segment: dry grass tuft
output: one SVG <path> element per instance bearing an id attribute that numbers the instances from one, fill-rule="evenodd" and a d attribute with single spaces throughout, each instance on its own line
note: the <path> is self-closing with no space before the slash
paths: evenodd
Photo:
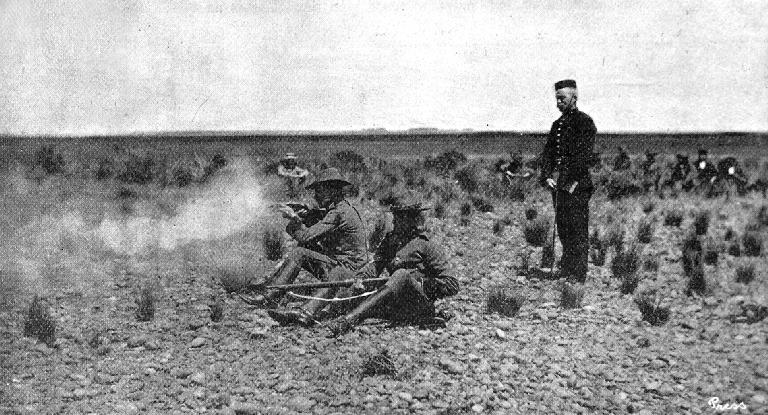
<path id="1" fill-rule="evenodd" d="M 244 272 L 244 270 L 234 267 L 220 267 L 215 270 L 220 284 L 225 291 L 230 292 L 238 292 L 248 287 L 251 281 L 251 277 Z"/>
<path id="2" fill-rule="evenodd" d="M 568 282 L 563 282 L 560 287 L 560 303 L 561 307 L 568 309 L 581 308 L 583 297 L 585 292 L 582 284 L 572 284 Z"/>
<path id="3" fill-rule="evenodd" d="M 219 322 L 223 320 L 224 314 L 224 308 L 225 304 L 223 298 L 218 295 L 214 295 L 211 304 L 209 305 L 210 313 L 210 317 L 213 322 Z"/>
<path id="4" fill-rule="evenodd" d="M 276 226 L 269 226 L 265 231 L 263 237 L 263 246 L 266 259 L 273 261 L 281 259 L 285 251 L 285 238 L 282 230 Z"/>
<path id="5" fill-rule="evenodd" d="M 397 375 L 398 371 L 394 363 L 387 350 L 383 350 L 378 353 L 372 355 L 363 363 L 362 374 L 364 377 L 371 376 L 380 376 L 393 377 Z"/>
<path id="6" fill-rule="evenodd" d="M 526 223 L 523 230 L 526 242 L 535 247 L 542 247 L 546 243 L 550 224 L 549 220 L 542 218 L 538 218 Z"/>
<path id="7" fill-rule="evenodd" d="M 670 311 L 668 307 L 662 306 L 660 300 L 654 292 L 646 292 L 636 295 L 634 301 L 637 305 L 642 315 L 642 319 L 650 323 L 651 325 L 658 326 L 665 324 L 668 320 L 670 315 Z"/>
<path id="8" fill-rule="evenodd" d="M 696 235 L 705 235 L 709 227 L 710 221 L 710 211 L 701 211 L 696 214 L 693 225 Z"/>
<path id="9" fill-rule="evenodd" d="M 555 258 L 555 249 L 549 240 L 542 248 L 542 251 L 540 265 L 541 268 L 550 268 L 554 266 Z"/>
<path id="10" fill-rule="evenodd" d="M 736 276 L 736 281 L 740 283 L 747 284 L 754 280 L 755 276 L 755 266 L 752 262 L 747 264 L 742 264 L 737 267 L 735 272 Z"/>
<path id="11" fill-rule="evenodd" d="M 728 254 L 734 257 L 740 257 L 741 255 L 741 248 L 740 243 L 736 240 L 734 240 L 728 248 L 727 253 L 728 251 Z"/>
<path id="12" fill-rule="evenodd" d="M 764 227 L 768 226 L 768 205 L 763 205 L 759 210 L 756 216 L 757 223 L 761 226 L 759 227 Z"/>
<path id="13" fill-rule="evenodd" d="M 628 249 L 618 249 L 617 252 L 612 261 L 611 267 L 614 277 L 618 278 L 622 278 L 627 275 L 635 273 L 639 269 L 640 259 L 640 253 L 638 248 L 631 244 Z"/>
<path id="14" fill-rule="evenodd" d="M 677 227 L 681 226 L 684 216 L 683 212 L 679 210 L 673 210 L 668 212 L 667 212 L 664 218 L 664 226 Z"/>
<path id="15" fill-rule="evenodd" d="M 745 232 L 742 238 L 743 251 L 744 255 L 754 257 L 760 256 L 763 248 L 763 242 L 760 234 L 751 230 L 750 232 Z"/>
<path id="16" fill-rule="evenodd" d="M 657 257 L 655 256 L 647 255 L 643 263 L 643 270 L 646 271 L 653 272 L 657 272 L 659 268 L 659 262 Z"/>
<path id="17" fill-rule="evenodd" d="M 719 257 L 719 253 L 716 246 L 710 243 L 705 246 L 703 257 L 703 260 L 706 265 L 717 265 Z"/>
<path id="18" fill-rule="evenodd" d="M 530 207 L 525 210 L 525 216 L 526 220 L 531 221 L 537 218 L 538 214 L 538 211 L 534 208 Z"/>
<path id="19" fill-rule="evenodd" d="M 618 252 L 612 260 L 611 269 L 615 278 L 619 278 L 621 281 L 620 291 L 624 294 L 628 294 L 633 293 L 639 282 L 639 277 L 637 273 L 640 266 L 640 255 L 639 251 L 636 247 L 632 246 L 629 248 Z"/>
<path id="20" fill-rule="evenodd" d="M 434 217 L 440 219 L 444 218 L 445 216 L 445 205 L 444 203 L 440 203 L 435 206 L 434 211 Z"/>
<path id="21" fill-rule="evenodd" d="M 624 246 L 625 233 L 623 229 L 620 224 L 614 224 L 608 231 L 605 237 L 605 244 L 609 247 L 614 247 L 614 252 L 618 253 L 622 251 Z"/>
<path id="22" fill-rule="evenodd" d="M 592 233 L 590 237 L 590 253 L 589 253 L 592 263 L 596 266 L 602 266 L 606 263 L 607 250 L 608 246 L 604 243 L 600 237 L 599 233 L 596 228 Z"/>
<path id="23" fill-rule="evenodd" d="M 460 215 L 466 217 L 471 215 L 473 211 L 473 205 L 468 202 L 464 202 L 460 207 Z"/>
<path id="24" fill-rule="evenodd" d="M 687 290 L 689 294 L 694 293 L 703 294 L 706 290 L 706 282 L 704 274 L 702 247 L 701 243 L 695 234 L 691 234 L 683 241 L 682 254 L 683 252 L 682 260 L 683 270 L 685 275 L 688 279 L 688 288 Z"/>
<path id="25" fill-rule="evenodd" d="M 487 200 L 483 198 L 477 197 L 472 197 L 471 201 L 474 208 L 481 212 L 485 213 L 494 212 L 494 206 Z"/>
<path id="26" fill-rule="evenodd" d="M 648 199 L 643 202 L 642 207 L 642 211 L 646 214 L 650 213 L 651 212 L 655 209 L 655 203 L 652 199 Z"/>
<path id="27" fill-rule="evenodd" d="M 143 287 L 141 290 L 137 299 L 135 300 L 137 307 L 135 315 L 138 321 L 146 322 L 152 320 L 155 314 L 155 299 L 151 287 Z"/>
<path id="28" fill-rule="evenodd" d="M 24 325 L 24 335 L 28 337 L 35 337 L 40 341 L 44 343 L 49 347 L 53 347 L 56 339 L 56 326 L 54 321 L 49 312 L 48 308 L 40 297 L 35 295 L 29 307 Z"/>
<path id="29" fill-rule="evenodd" d="M 516 315 L 525 303 L 526 297 L 513 289 L 512 287 L 500 285 L 489 288 L 486 304 L 486 309 L 487 313 L 497 313 L 506 316 L 511 317 Z"/>
<path id="30" fill-rule="evenodd" d="M 643 219 L 638 227 L 637 234 L 637 241 L 643 244 L 647 244 L 651 242 L 654 231 L 653 226 L 653 222 L 647 219 Z"/>

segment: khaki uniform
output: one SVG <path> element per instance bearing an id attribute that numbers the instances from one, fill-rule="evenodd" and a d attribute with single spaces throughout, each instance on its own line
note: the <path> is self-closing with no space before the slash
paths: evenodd
<path id="1" fill-rule="evenodd" d="M 294 248 L 271 279 L 265 282 L 268 285 L 292 284 L 303 268 L 322 281 L 345 272 L 329 273 L 333 269 L 346 270 L 351 273 L 358 270 L 368 261 L 367 236 L 362 219 L 357 210 L 345 199 L 329 207 L 327 212 L 319 222 L 308 227 L 301 222 L 290 222 L 286 230 L 300 245 Z M 313 296 L 325 298 L 334 294 L 334 289 L 320 289 Z M 276 290 L 266 296 L 273 301 L 280 295 Z M 312 308 L 320 308 L 319 302 L 309 302 Z M 308 246 L 320 247 L 318 250 L 306 248 Z"/>
<path id="2" fill-rule="evenodd" d="M 392 294 L 382 297 L 371 309 L 367 316 L 400 321 L 414 321 L 432 317 L 434 313 L 434 302 L 439 299 L 457 294 L 459 290 L 459 283 L 450 270 L 446 256 L 440 247 L 431 241 L 422 232 L 403 244 L 398 242 L 392 234 L 388 235 L 376 253 L 374 262 L 365 266 L 358 274 L 363 278 L 374 278 L 386 269 L 392 277 L 387 283 L 385 289 L 390 289 Z M 357 306 L 361 301 L 351 306 Z"/>
<path id="3" fill-rule="evenodd" d="M 322 248 L 322 254 L 332 259 L 333 263 L 351 270 L 357 270 L 365 264 L 368 258 L 367 247 L 367 234 L 361 217 L 356 208 L 347 200 L 343 200 L 330 207 L 324 217 L 317 223 L 309 227 L 301 223 L 295 222 L 289 225 L 286 230 L 299 244 L 305 246 L 316 241 Z"/>

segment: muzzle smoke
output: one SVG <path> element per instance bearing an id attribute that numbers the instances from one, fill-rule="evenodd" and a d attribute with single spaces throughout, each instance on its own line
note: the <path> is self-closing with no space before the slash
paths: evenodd
<path id="1" fill-rule="evenodd" d="M 55 178 L 40 184 L 28 179 L 17 169 L 8 170 L 2 182 L 3 210 L 0 224 L 5 237 L 0 249 L 0 282 L 1 300 L 6 300 L 18 293 L 36 293 L 62 287 L 84 291 L 113 280 L 118 261 L 123 266 L 156 269 L 164 264 L 203 259 L 190 258 L 181 248 L 194 242 L 196 252 L 200 253 L 201 247 L 210 246 L 219 251 L 205 255 L 206 260 L 241 262 L 236 252 L 229 256 L 228 251 L 259 250 L 259 246 L 241 247 L 244 234 L 259 232 L 266 217 L 269 204 L 265 199 L 265 188 L 248 159 L 236 159 L 205 184 L 182 189 L 158 190 L 158 194 L 136 202 L 128 214 L 121 213 L 113 191 L 106 190 L 109 186 L 100 182 L 83 183 L 82 179 Z M 161 202 L 175 206 L 170 214 L 151 207 Z M 184 201 L 177 204 L 171 202 L 180 198 Z M 227 238 L 238 234 L 231 243 Z"/>

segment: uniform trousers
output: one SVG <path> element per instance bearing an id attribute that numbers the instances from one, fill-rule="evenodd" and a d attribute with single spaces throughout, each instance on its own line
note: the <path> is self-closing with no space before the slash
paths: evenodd
<path id="1" fill-rule="evenodd" d="M 593 190 L 576 190 L 572 194 L 564 190 L 557 190 L 553 195 L 553 202 L 556 208 L 556 218 L 557 232 L 564 251 L 560 262 L 561 276 L 580 282 L 585 282 L 588 269 L 589 237 L 589 202 Z"/>

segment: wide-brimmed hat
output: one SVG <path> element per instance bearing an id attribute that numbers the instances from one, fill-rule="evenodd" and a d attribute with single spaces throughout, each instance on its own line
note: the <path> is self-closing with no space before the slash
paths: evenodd
<path id="1" fill-rule="evenodd" d="M 394 214 L 407 215 L 413 215 L 420 214 L 421 212 L 430 210 L 431 208 L 427 206 L 422 205 L 421 203 L 417 203 L 405 204 L 396 203 L 389 206 L 389 211 Z"/>
<path id="2" fill-rule="evenodd" d="M 334 168 L 328 168 L 320 171 L 317 175 L 314 181 L 306 186 L 307 189 L 312 189 L 316 187 L 321 184 L 328 184 L 332 186 L 338 187 L 342 187 L 347 186 L 352 184 L 344 178 L 341 174 L 338 169 Z"/>

